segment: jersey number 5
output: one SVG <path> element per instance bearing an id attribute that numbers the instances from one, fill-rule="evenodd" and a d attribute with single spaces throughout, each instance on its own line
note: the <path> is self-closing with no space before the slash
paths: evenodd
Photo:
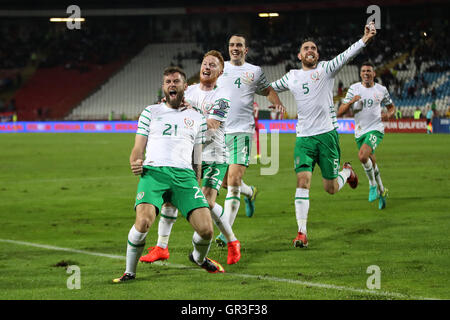
<path id="1" fill-rule="evenodd" d="M 309 89 L 307 85 L 309 84 L 307 83 L 303 83 L 302 87 L 304 91 L 304 92 L 302 93 L 307 94 L 309 93 Z"/>

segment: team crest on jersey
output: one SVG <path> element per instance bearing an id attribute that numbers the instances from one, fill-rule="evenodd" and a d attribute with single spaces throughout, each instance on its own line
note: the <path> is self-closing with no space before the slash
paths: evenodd
<path id="1" fill-rule="evenodd" d="M 143 198 L 145 194 L 145 192 L 140 192 L 139 194 L 138 192 L 136 199 L 139 200 L 143 199 Z"/>
<path id="2" fill-rule="evenodd" d="M 247 84 L 251 84 L 254 81 L 255 75 L 253 72 L 244 72 L 242 76 L 242 81 Z"/>
<path id="3" fill-rule="evenodd" d="M 381 102 L 382 98 L 382 94 L 376 93 L 374 93 L 374 98 L 375 102 Z"/>
<path id="4" fill-rule="evenodd" d="M 224 100 L 222 99 L 218 101 L 218 109 L 215 109 L 213 112 L 214 115 L 217 115 L 223 118 L 226 114 L 229 107 L 228 103 Z"/>
<path id="5" fill-rule="evenodd" d="M 209 114 L 213 107 L 213 104 L 211 103 L 206 103 L 208 102 L 204 103 L 202 106 L 202 110 L 203 108 L 204 113 Z"/>
<path id="6" fill-rule="evenodd" d="M 315 82 L 319 80 L 320 80 L 320 75 L 318 71 L 314 71 L 316 72 L 311 73 L 311 79 Z"/>
<path id="7" fill-rule="evenodd" d="M 194 125 L 194 120 L 193 120 L 189 118 L 185 118 L 184 121 L 185 127 L 188 128 L 192 128 Z"/>

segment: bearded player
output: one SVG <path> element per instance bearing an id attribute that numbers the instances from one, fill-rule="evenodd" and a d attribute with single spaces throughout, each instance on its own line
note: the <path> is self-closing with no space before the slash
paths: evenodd
<path id="1" fill-rule="evenodd" d="M 140 176 L 135 203 L 136 219 L 128 235 L 125 273 L 119 278 L 112 280 L 115 284 L 135 279 L 138 260 L 143 250 L 148 232 L 164 202 L 169 202 L 179 208 L 182 214 L 189 222 L 195 231 L 192 241 L 194 249 L 189 258 L 192 262 L 211 273 L 224 272 L 223 266 L 207 257 L 213 235 L 213 227 L 207 201 L 200 189 L 198 182 L 200 170 L 202 144 L 204 144 L 207 125 L 205 117 L 195 110 L 186 108 L 183 103 L 184 92 L 187 87 L 185 72 L 176 67 L 169 67 L 164 71 L 163 82 L 163 90 L 167 102 L 149 106 L 140 115 L 135 143 L 130 156 L 130 164 L 133 174 Z"/>
<path id="2" fill-rule="evenodd" d="M 333 100 L 333 92 L 334 78 L 344 65 L 359 53 L 376 33 L 373 23 L 364 27 L 364 34 L 362 38 L 332 60 L 319 62 L 319 52 L 317 44 L 313 41 L 307 40 L 302 43 L 298 56 L 303 68 L 299 70 L 292 70 L 280 79 L 270 85 L 278 92 L 289 90 L 293 94 L 297 104 L 298 123 L 296 129 L 296 143 L 294 151 L 294 168 L 296 173 L 297 185 L 295 196 L 295 211 L 298 229 L 297 235 L 293 242 L 295 247 L 308 247 L 307 230 L 307 220 L 310 203 L 310 192 L 312 173 L 316 164 L 320 167 L 322 176 L 324 190 L 330 194 L 335 194 L 348 182 L 351 188 L 357 188 L 358 179 L 350 164 L 346 162 L 340 172 L 340 150 L 337 120 Z"/>
<path id="3" fill-rule="evenodd" d="M 207 120 L 206 142 L 202 154 L 202 191 L 208 201 L 213 220 L 227 241 L 228 252 L 227 263 L 234 264 L 238 262 L 241 256 L 240 251 L 240 244 L 233 232 L 230 223 L 224 214 L 224 210 L 216 201 L 217 196 L 228 168 L 224 129 L 229 110 L 229 93 L 224 89 L 216 85 L 217 80 L 223 72 L 224 60 L 220 52 L 213 49 L 204 55 L 200 70 L 200 83 L 188 87 L 185 94 L 185 99 L 191 106 L 203 114 Z M 165 260 L 169 258 L 168 242 L 172 227 L 177 217 L 177 208 L 166 204 L 162 211 L 158 231 L 159 236 L 157 246 L 149 248 L 148 254 L 140 258 L 140 261 L 149 263 L 159 260 Z"/>

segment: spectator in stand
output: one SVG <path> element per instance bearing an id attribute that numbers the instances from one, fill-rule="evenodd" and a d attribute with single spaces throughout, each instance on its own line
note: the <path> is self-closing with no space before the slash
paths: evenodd
<path id="1" fill-rule="evenodd" d="M 0 113 L 3 112 L 4 112 L 5 107 L 5 103 L 3 99 L 0 99 Z"/>
<path id="2" fill-rule="evenodd" d="M 449 105 L 446 113 L 445 116 L 448 118 L 450 118 L 450 107 Z"/>
<path id="3" fill-rule="evenodd" d="M 436 99 L 437 93 L 436 94 L 436 90 L 434 87 L 431 92 L 431 97 L 434 99 Z"/>
<path id="4" fill-rule="evenodd" d="M 417 120 L 421 119 L 422 117 L 421 111 L 419 107 L 416 107 L 416 109 L 414 113 L 414 119 Z"/>

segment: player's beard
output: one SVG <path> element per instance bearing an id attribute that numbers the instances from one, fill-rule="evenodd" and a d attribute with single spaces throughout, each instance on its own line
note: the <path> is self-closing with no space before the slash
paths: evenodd
<path id="1" fill-rule="evenodd" d="M 166 92 L 164 92 L 167 103 L 173 108 L 179 108 L 183 99 L 184 95 L 184 91 L 181 91 L 177 92 L 176 96 L 172 98 L 168 91 Z"/>
<path id="2" fill-rule="evenodd" d="M 306 56 L 307 56 L 306 54 L 303 58 L 302 56 L 302 63 L 305 67 L 310 68 L 314 68 L 317 64 L 317 56 L 314 55 L 314 59 L 312 61 L 308 60 L 307 60 Z"/>
<path id="3" fill-rule="evenodd" d="M 200 83 L 202 83 L 204 85 L 211 85 L 215 83 L 217 81 L 218 77 L 213 77 L 205 78 L 201 73 L 200 78 Z"/>

